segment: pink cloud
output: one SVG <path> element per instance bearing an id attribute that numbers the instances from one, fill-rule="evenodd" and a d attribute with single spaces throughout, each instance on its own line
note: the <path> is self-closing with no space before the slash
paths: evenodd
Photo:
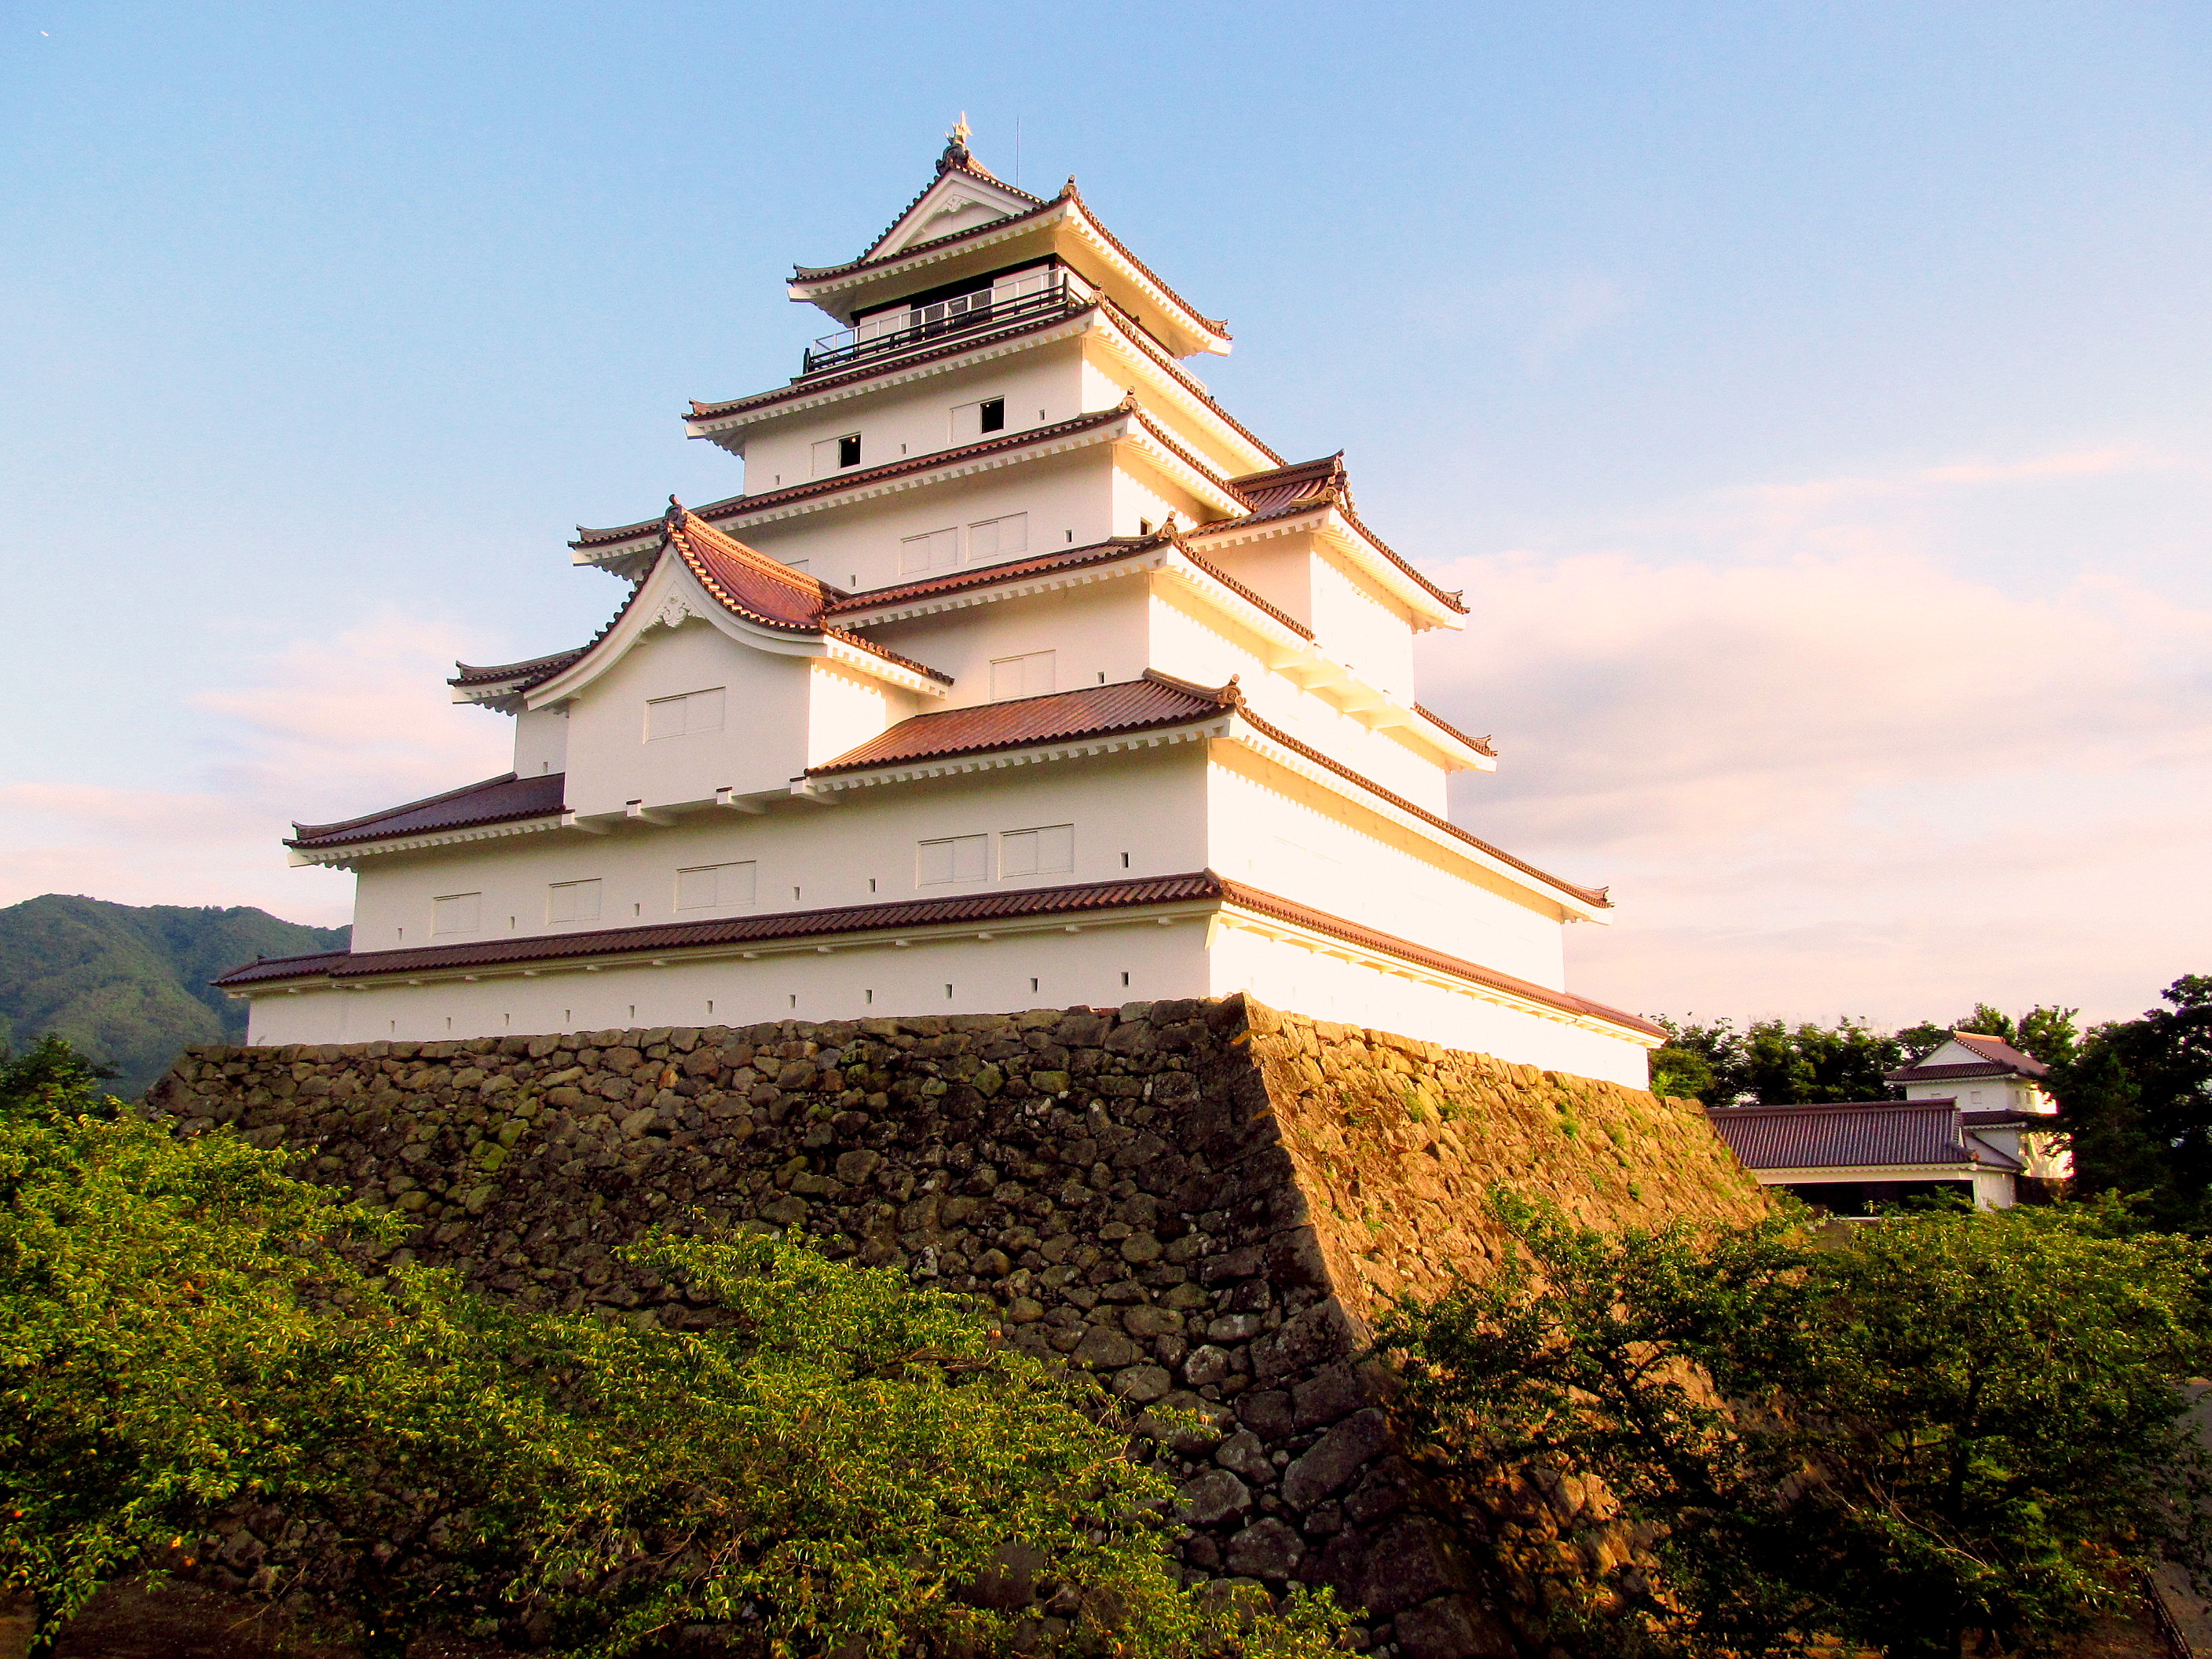
<path id="1" fill-rule="evenodd" d="M 2212 889 L 2192 876 L 2212 851 L 2212 727 L 2203 718 L 2212 615 L 2107 579 L 2025 598 L 1949 573 L 1926 557 L 1874 547 L 1739 563 L 1617 551 L 1546 561 L 1514 554 L 1462 561 L 1441 575 L 1474 606 L 1467 637 L 1433 644 L 1424 664 L 1425 697 L 1451 717 L 1498 733 L 1503 765 L 1460 794 L 1461 821 L 1574 878 L 1614 882 L 1618 922 L 1574 937 L 1579 988 L 1643 1010 L 1829 1016 L 1847 1009 L 1893 1020 L 1947 1015 L 1977 1000 L 2072 999 L 2103 1016 L 2133 1012 L 2177 973 L 2211 968 Z"/>
<path id="2" fill-rule="evenodd" d="M 453 707 L 443 684 L 460 639 L 456 630 L 392 613 L 322 640 L 300 641 L 253 665 L 244 684 L 194 693 L 191 706 L 206 712 L 214 757 L 185 787 L 158 792 L 87 782 L 24 782 L 0 787 L 0 903 L 59 890 L 132 903 L 255 904 L 289 919 L 329 924 L 350 919 L 351 878 L 340 872 L 289 867 L 280 842 L 294 819 L 327 820 L 416 798 L 507 769 L 511 756 L 512 727 L 479 710 Z"/>

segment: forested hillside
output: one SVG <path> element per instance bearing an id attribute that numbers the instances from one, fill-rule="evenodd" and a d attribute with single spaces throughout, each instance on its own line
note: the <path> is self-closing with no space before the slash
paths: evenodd
<path id="1" fill-rule="evenodd" d="M 108 1086 L 128 1097 L 143 1091 L 185 1044 L 241 1039 L 246 1029 L 246 1005 L 230 1003 L 206 982 L 216 974 L 259 956 L 292 955 L 345 947 L 349 930 L 292 924 L 252 908 L 133 907 L 80 896 L 49 894 L 0 909 L 0 1042 L 18 1050 L 47 1032 L 58 1033 L 118 1074 Z"/>

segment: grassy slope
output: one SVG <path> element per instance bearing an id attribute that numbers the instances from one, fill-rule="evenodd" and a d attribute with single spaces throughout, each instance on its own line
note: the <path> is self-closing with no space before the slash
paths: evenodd
<path id="1" fill-rule="evenodd" d="M 242 1040 L 246 1010 L 207 986 L 209 978 L 261 955 L 279 956 L 344 948 L 349 930 L 318 928 L 283 921 L 255 908 L 131 907 L 80 896 L 46 895 L 0 910 L 0 1038 L 18 1048 L 49 1031 L 57 1032 L 119 1073 L 112 1087 L 130 1097 L 143 1091 L 185 1043 Z"/>

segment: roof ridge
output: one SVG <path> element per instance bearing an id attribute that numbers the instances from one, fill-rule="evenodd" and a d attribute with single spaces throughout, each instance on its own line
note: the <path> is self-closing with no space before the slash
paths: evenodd
<path id="1" fill-rule="evenodd" d="M 711 524 L 714 517 L 739 518 L 763 507 L 815 495 L 832 494 L 860 483 L 954 463 L 986 452 L 1014 447 L 1101 426 L 1127 416 L 1128 410 L 1118 407 L 1085 413 L 1062 421 L 917 456 L 909 456 L 834 477 L 815 479 L 757 494 L 742 494 L 687 511 Z M 646 534 L 662 520 L 647 520 L 627 525 L 599 529 L 578 526 L 579 538 L 568 544 L 576 549 L 611 544 Z"/>
<path id="2" fill-rule="evenodd" d="M 519 780 L 520 775 L 513 770 L 418 799 L 345 819 L 322 823 L 306 823 L 297 820 L 292 821 L 296 840 L 315 839 L 404 812 L 428 807 L 478 791 Z"/>

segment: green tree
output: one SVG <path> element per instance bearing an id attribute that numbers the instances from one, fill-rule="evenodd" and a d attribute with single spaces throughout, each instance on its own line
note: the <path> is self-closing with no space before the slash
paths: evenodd
<path id="1" fill-rule="evenodd" d="M 1184 1588 L 1165 1551 L 1170 1484 L 1132 1455 L 1129 1426 L 1097 1385 L 1004 1346 L 981 1310 L 880 1271 L 834 1264 L 794 1239 L 653 1237 L 632 1255 L 682 1281 L 707 1328 L 683 1332 L 522 1309 L 466 1295 L 449 1275 L 410 1265 L 380 1271 L 394 1224 L 283 1172 L 283 1158 L 220 1129 L 183 1140 L 98 1095 L 92 1069 L 55 1042 L 0 1068 L 0 1588 L 34 1596 L 48 1640 L 106 1580 L 191 1541 L 227 1510 L 272 1517 L 288 1581 L 349 1611 L 370 1654 L 397 1655 L 425 1626 L 526 1620 L 556 1653 L 628 1653 L 685 1625 L 719 1625 L 736 1651 L 763 1655 L 944 1643 L 980 1656 L 1054 1635 L 1103 1650 L 1175 1656 L 1224 1650 L 1285 1659 L 1325 1651 L 1342 1622 L 1323 1601 L 1225 1616 Z"/>
<path id="2" fill-rule="evenodd" d="M 2167 1007 L 2150 1009 L 2136 1020 L 2110 1023 L 2095 1029 L 2074 1054 L 2055 1066 L 2048 1085 L 2059 1103 L 2080 1190 L 2138 1195 L 2150 1225 L 2199 1233 L 2212 1232 L 2212 976 L 2191 975 L 2176 981 L 2160 994 Z"/>
<path id="3" fill-rule="evenodd" d="M 1848 1016 L 1831 1026 L 1811 1022 L 1756 1021 L 1740 1031 L 1726 1018 L 1703 1024 L 1659 1018 L 1670 1040 L 1652 1055 L 1654 1089 L 1698 1098 L 1711 1106 L 1749 1103 L 1781 1104 L 1902 1098 L 1901 1091 L 1884 1080 L 1883 1073 L 1904 1063 L 1906 1053 L 1896 1039 Z"/>
<path id="4" fill-rule="evenodd" d="M 2183 1419 L 2188 1380 L 2206 1358 L 2207 1249 L 2197 1241 L 2130 1232 L 2116 1205 L 1897 1214 L 1826 1249 L 1786 1217 L 1699 1236 L 1680 1227 L 1608 1237 L 1501 1197 L 1494 1205 L 1521 1252 L 1501 1275 L 1397 1310 L 1381 1339 L 1410 1379 L 1403 1408 L 1443 1476 L 1472 1492 L 1504 1472 L 1547 1482 L 1564 1474 L 1598 1479 L 1651 1552 L 1644 1562 L 1614 1570 L 1600 1595 L 1566 1602 L 1561 1634 L 1584 1651 L 1798 1653 L 1843 1642 L 1897 1655 L 1958 1655 L 1978 1631 L 2008 1651 L 2062 1635 L 2124 1594 L 2129 1574 L 2202 1528 L 2207 1463 Z"/>

